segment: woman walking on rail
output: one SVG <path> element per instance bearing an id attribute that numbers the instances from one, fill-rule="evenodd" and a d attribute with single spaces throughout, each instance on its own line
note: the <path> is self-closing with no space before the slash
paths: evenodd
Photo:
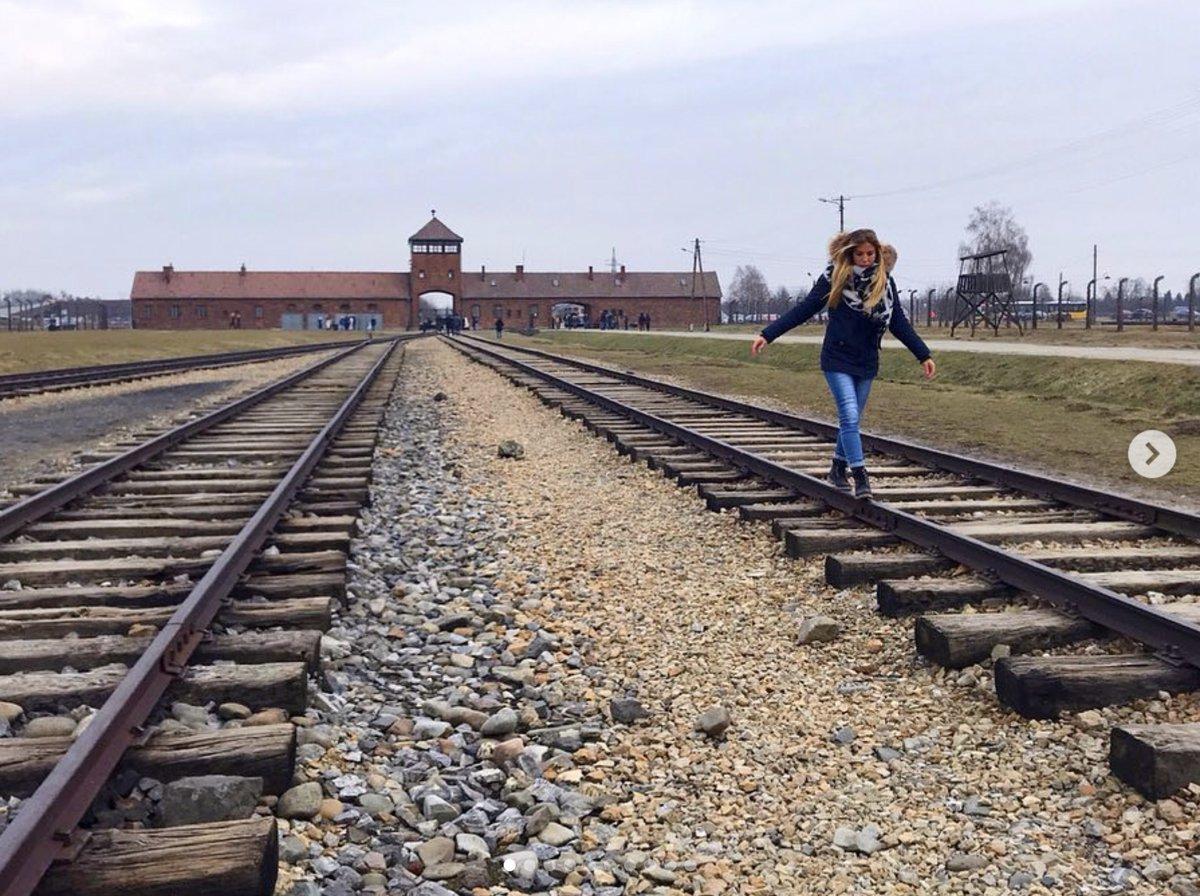
<path id="1" fill-rule="evenodd" d="M 872 496 L 858 425 L 879 363 L 879 350 L 885 330 L 890 330 L 921 363 L 926 379 L 933 379 L 936 369 L 929 350 L 905 316 L 890 271 L 897 257 L 893 247 L 881 245 L 873 230 L 861 229 L 835 235 L 829 246 L 830 263 L 805 299 L 762 330 L 752 343 L 751 354 L 757 356 L 776 338 L 814 316 L 828 305 L 828 319 L 819 362 L 838 410 L 839 428 L 829 479 L 834 485 L 861 498 Z"/>

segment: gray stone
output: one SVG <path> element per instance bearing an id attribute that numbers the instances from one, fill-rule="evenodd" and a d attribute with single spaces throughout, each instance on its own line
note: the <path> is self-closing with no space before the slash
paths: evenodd
<path id="1" fill-rule="evenodd" d="M 208 727 L 209 721 L 209 716 L 206 708 L 177 701 L 171 705 L 170 712 L 173 718 L 191 727 Z"/>
<path id="2" fill-rule="evenodd" d="M 502 458 L 521 459 L 525 456 L 525 451 L 523 446 L 519 442 L 510 439 L 500 442 L 497 449 L 497 455 Z"/>
<path id="3" fill-rule="evenodd" d="M 47 716 L 29 720 L 26 724 L 22 733 L 24 737 L 32 738 L 55 737 L 66 737 L 72 735 L 77 725 L 75 720 L 66 716 Z"/>
<path id="4" fill-rule="evenodd" d="M 676 882 L 677 876 L 674 871 L 655 865 L 643 869 L 642 875 L 655 883 L 666 885 L 670 885 Z"/>
<path id="5" fill-rule="evenodd" d="M 455 840 L 455 845 L 458 851 L 462 853 L 470 860 L 486 859 L 490 858 L 491 853 L 486 841 L 482 837 L 475 834 L 463 832 L 456 835 Z"/>
<path id="6" fill-rule="evenodd" d="M 439 864 L 426 867 L 423 872 L 423 876 L 430 880 L 450 880 L 459 876 L 465 869 L 465 864 L 454 862 L 446 862 Z"/>
<path id="7" fill-rule="evenodd" d="M 454 892 L 436 882 L 425 881 L 409 891 L 410 896 L 457 896 Z"/>
<path id="8" fill-rule="evenodd" d="M 900 752 L 891 747 L 881 745 L 874 748 L 874 752 L 879 761 L 890 762 L 900 757 Z"/>
<path id="9" fill-rule="evenodd" d="M 460 814 L 458 808 L 435 794 L 429 794 L 424 799 L 422 805 L 422 813 L 426 818 L 439 822 L 451 821 Z"/>
<path id="10" fill-rule="evenodd" d="M 320 784 L 313 782 L 307 782 L 290 788 L 281 795 L 276 806 L 276 814 L 280 817 L 290 819 L 308 819 L 314 816 L 319 812 L 323 795 Z"/>
<path id="11" fill-rule="evenodd" d="M 169 827 L 248 818 L 253 813 L 263 789 L 263 779 L 235 776 L 209 775 L 181 778 L 166 784 L 158 808 L 158 821 L 161 826 Z"/>
<path id="12" fill-rule="evenodd" d="M 307 857 L 308 853 L 307 847 L 303 841 L 298 837 L 294 835 L 289 835 L 281 839 L 280 846 L 280 857 L 285 862 L 295 864 Z"/>
<path id="13" fill-rule="evenodd" d="M 493 737 L 503 737 L 516 731 L 519 721 L 518 713 L 510 708 L 506 707 L 499 710 L 486 720 L 480 730 L 484 736 Z"/>
<path id="14" fill-rule="evenodd" d="M 848 745 L 856 739 L 856 732 L 852 727 L 844 726 L 837 729 L 831 736 L 831 740 L 842 745 Z"/>
<path id="15" fill-rule="evenodd" d="M 983 855 L 955 852 L 948 857 L 945 867 L 949 872 L 962 872 L 980 869 L 988 864 L 988 860 Z"/>
<path id="16" fill-rule="evenodd" d="M 649 714 L 638 700 L 631 698 L 618 698 L 610 701 L 610 713 L 614 722 L 621 724 L 631 724 L 640 719 L 649 717 Z"/>
<path id="17" fill-rule="evenodd" d="M 695 730 L 703 732 L 707 736 L 714 739 L 723 736 L 732 723 L 731 715 L 724 706 L 714 706 L 707 710 L 698 717 L 695 723 Z"/>
<path id="18" fill-rule="evenodd" d="M 450 724 L 445 721 L 421 718 L 415 721 L 412 735 L 414 740 L 421 741 L 441 738 L 450 732 L 451 728 Z"/>
<path id="19" fill-rule="evenodd" d="M 564 846 L 576 838 L 576 834 L 569 828 L 555 822 L 549 822 L 538 836 L 542 842 L 558 847 Z"/>
<path id="20" fill-rule="evenodd" d="M 1008 888 L 1015 890 L 1026 889 L 1032 885 L 1036 878 L 1032 873 L 1024 871 L 1017 871 L 1012 873 L 1008 880 Z"/>
<path id="21" fill-rule="evenodd" d="M 287 891 L 287 896 L 321 896 L 321 892 L 320 888 L 316 883 L 311 881 L 302 880 L 294 883 L 291 888 Z"/>
<path id="22" fill-rule="evenodd" d="M 840 634 L 840 626 L 837 621 L 827 616 L 817 616 L 806 618 L 802 623 L 798 632 L 797 639 L 799 644 L 804 645 L 821 642 L 827 642 L 835 640 Z"/>
<path id="23" fill-rule="evenodd" d="M 246 719 L 252 714 L 250 709 L 244 705 L 236 703 L 230 702 L 221 704 L 217 709 L 217 716 L 223 720 Z"/>
<path id="24" fill-rule="evenodd" d="M 424 866 L 438 865 L 446 862 L 453 858 L 455 851 L 455 842 L 447 837 L 436 837 L 423 843 L 416 847 L 416 852 Z"/>
<path id="25" fill-rule="evenodd" d="M 384 795 L 372 793 L 367 793 L 362 795 L 358 799 L 359 805 L 368 812 L 374 815 L 388 814 L 392 813 L 395 807 L 391 799 Z"/>

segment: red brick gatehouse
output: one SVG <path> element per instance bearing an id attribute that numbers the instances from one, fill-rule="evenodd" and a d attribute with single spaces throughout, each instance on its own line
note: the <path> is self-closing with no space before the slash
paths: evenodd
<path id="1" fill-rule="evenodd" d="M 625 315 L 634 329 L 639 315 L 648 312 L 653 329 L 697 327 L 719 323 L 720 285 L 715 271 L 696 278 L 691 272 L 627 272 L 622 265 L 618 271 L 526 272 L 521 264 L 511 271 L 463 272 L 462 239 L 435 216 L 409 239 L 410 265 L 409 272 L 257 271 L 182 271 L 168 264 L 159 271 L 136 271 L 131 291 L 134 327 L 154 329 L 195 329 L 254 328 L 320 329 L 326 320 L 349 320 L 356 329 L 366 329 L 372 320 L 377 329 L 411 329 L 420 325 L 419 299 L 433 293 L 448 294 L 456 312 L 489 328 L 501 316 L 508 327 L 550 326 L 552 318 L 570 306 L 596 323 L 604 310 Z"/>

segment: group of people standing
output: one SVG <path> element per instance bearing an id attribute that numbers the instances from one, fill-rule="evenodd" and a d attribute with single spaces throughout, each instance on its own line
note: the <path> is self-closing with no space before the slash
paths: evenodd
<path id="1" fill-rule="evenodd" d="M 618 310 L 605 310 L 600 313 L 598 324 L 600 330 L 630 330 L 630 319 L 624 311 Z M 651 326 L 651 315 L 647 312 L 642 312 L 637 315 L 637 330 L 642 331 L 649 331 Z"/>

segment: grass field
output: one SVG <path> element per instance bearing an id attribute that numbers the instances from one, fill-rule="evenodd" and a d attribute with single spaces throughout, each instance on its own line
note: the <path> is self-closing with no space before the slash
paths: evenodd
<path id="1" fill-rule="evenodd" d="M 1156 333 L 1147 326 L 1127 326 L 1124 332 L 1117 333 L 1114 326 L 1098 326 L 1086 330 L 1080 322 L 1071 322 L 1058 331 L 1053 323 L 1040 322 L 1037 330 L 1026 329 L 1022 336 L 1015 328 L 1009 329 L 1001 328 L 997 337 L 992 331 L 979 329 L 973 338 L 967 329 L 957 329 L 953 338 L 957 341 L 1026 342 L 1054 345 L 1110 346 L 1173 348 L 1200 347 L 1200 326 L 1192 333 L 1182 326 L 1161 327 Z M 917 323 L 916 329 L 924 339 L 951 339 L 949 328 L 925 327 L 922 318 Z M 722 324 L 717 332 L 757 334 L 766 323 L 746 324 Z M 822 336 L 824 328 L 818 324 L 791 331 L 794 335 Z"/>
<path id="2" fill-rule="evenodd" d="M 362 339 L 363 333 L 331 331 L 238 330 L 186 331 L 121 330 L 0 332 L 0 374 L 203 354 L 280 347 L 304 343 Z"/>
<path id="3" fill-rule="evenodd" d="M 906 352 L 884 352 L 863 428 L 997 461 L 1064 474 L 1079 480 L 1195 507 L 1200 503 L 1200 369 L 1173 365 L 1057 358 L 1053 359 L 944 351 L 938 353 L 939 377 L 932 384 L 922 380 L 916 363 Z M 664 337 L 649 341 L 642 337 L 600 332 L 550 331 L 533 338 L 515 337 L 520 343 L 588 358 L 651 375 L 662 375 L 697 388 L 776 403 L 803 415 L 832 419 L 832 405 L 818 363 L 818 345 L 776 343 L 757 361 L 749 357 L 748 342 Z M 1125 457 L 1131 437 L 1145 429 L 1162 429 L 1174 438 L 1180 456 L 1172 473 L 1154 482 L 1135 475 Z"/>

